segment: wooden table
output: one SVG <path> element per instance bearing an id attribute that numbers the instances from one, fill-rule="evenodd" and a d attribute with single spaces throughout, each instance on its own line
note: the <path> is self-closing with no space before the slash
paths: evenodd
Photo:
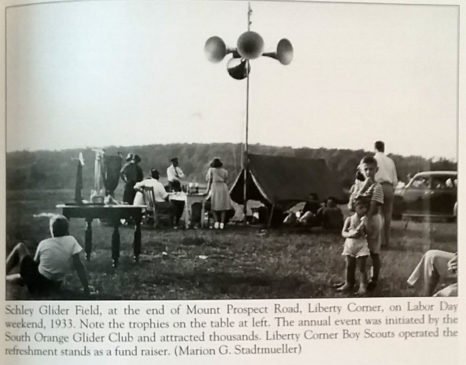
<path id="1" fill-rule="evenodd" d="M 146 206 L 142 205 L 68 205 L 60 204 L 55 207 L 62 209 L 62 214 L 69 219 L 72 218 L 84 218 L 86 222 L 85 241 L 85 251 L 87 260 L 90 260 L 92 248 L 92 220 L 97 218 L 108 219 L 111 223 L 113 227 L 112 240 L 112 266 L 117 268 L 120 255 L 120 239 L 119 228 L 121 219 L 132 219 L 134 222 L 134 232 L 133 249 L 134 259 L 137 263 L 141 249 L 141 225 L 142 213 Z"/>
<path id="2" fill-rule="evenodd" d="M 190 228 L 192 217 L 192 205 L 195 203 L 201 203 L 201 215 L 200 219 L 201 227 L 204 227 L 205 202 L 207 195 L 205 194 L 194 194 L 178 193 L 172 194 L 174 193 L 169 193 L 169 199 L 172 200 L 184 201 L 185 203 L 183 215 L 184 216 L 185 226 L 186 229 Z"/>

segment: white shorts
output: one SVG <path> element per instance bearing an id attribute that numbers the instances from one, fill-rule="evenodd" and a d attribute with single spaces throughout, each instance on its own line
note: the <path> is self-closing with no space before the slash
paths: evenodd
<path id="1" fill-rule="evenodd" d="M 364 238 L 346 238 L 342 255 L 347 256 L 355 257 L 356 258 L 361 257 L 368 256 L 370 255 L 370 251 L 369 249 L 367 240 Z"/>

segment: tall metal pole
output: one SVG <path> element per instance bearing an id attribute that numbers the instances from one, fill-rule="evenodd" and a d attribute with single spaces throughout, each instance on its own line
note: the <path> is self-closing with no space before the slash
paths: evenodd
<path id="1" fill-rule="evenodd" d="M 243 197 L 244 207 L 243 205 L 244 221 L 246 224 L 247 220 L 247 188 L 248 166 L 248 141 L 249 119 L 249 85 L 250 87 L 249 78 L 249 74 L 250 67 L 249 60 L 246 60 L 247 64 L 246 91 L 246 110 L 245 133 L 245 146 L 243 156 L 244 185 L 243 186 Z M 249 1 L 248 4 L 247 30 L 250 31 L 251 25 L 251 16 L 252 10 Z"/>

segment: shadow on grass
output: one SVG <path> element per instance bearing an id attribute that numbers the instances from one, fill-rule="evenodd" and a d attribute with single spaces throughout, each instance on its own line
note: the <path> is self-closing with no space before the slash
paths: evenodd
<path id="1" fill-rule="evenodd" d="M 217 299 L 227 295 L 231 298 L 275 298 L 290 298 L 309 297 L 316 294 L 318 287 L 313 285 L 303 277 L 291 275 L 284 277 L 277 277 L 268 275 L 261 273 L 221 273 L 197 272 L 191 273 L 166 272 L 159 273 L 152 279 L 141 283 L 142 285 L 151 286 L 165 286 L 169 287 L 174 285 L 191 290 L 195 287 L 204 293 L 204 299 Z"/>
<path id="2" fill-rule="evenodd" d="M 205 241 L 203 238 L 199 237 L 185 237 L 181 240 L 180 244 L 186 246 L 199 246 L 206 242 Z"/>

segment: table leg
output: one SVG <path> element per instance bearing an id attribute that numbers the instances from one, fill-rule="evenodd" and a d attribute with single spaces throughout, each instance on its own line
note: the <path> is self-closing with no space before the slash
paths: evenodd
<path id="1" fill-rule="evenodd" d="M 205 202 L 204 200 L 202 201 L 201 216 L 200 220 L 201 228 L 203 228 L 205 227 Z"/>
<path id="2" fill-rule="evenodd" d="M 119 229 L 120 221 L 115 219 L 114 224 L 114 228 L 112 236 L 112 255 L 113 263 L 112 265 L 115 269 L 118 265 L 118 264 L 120 253 L 120 238 Z"/>
<path id="3" fill-rule="evenodd" d="M 192 215 L 191 206 L 192 203 L 189 198 L 186 199 L 185 214 L 185 228 L 188 229 L 190 228 L 191 219 Z"/>
<path id="4" fill-rule="evenodd" d="M 134 237 L 133 246 L 134 260 L 135 262 L 139 262 L 139 257 L 141 250 L 141 219 L 142 217 L 138 215 L 135 219 Z"/>
<path id="5" fill-rule="evenodd" d="M 86 218 L 86 222 L 85 241 L 85 248 L 86 258 L 88 262 L 90 259 L 92 248 L 92 218 Z"/>

